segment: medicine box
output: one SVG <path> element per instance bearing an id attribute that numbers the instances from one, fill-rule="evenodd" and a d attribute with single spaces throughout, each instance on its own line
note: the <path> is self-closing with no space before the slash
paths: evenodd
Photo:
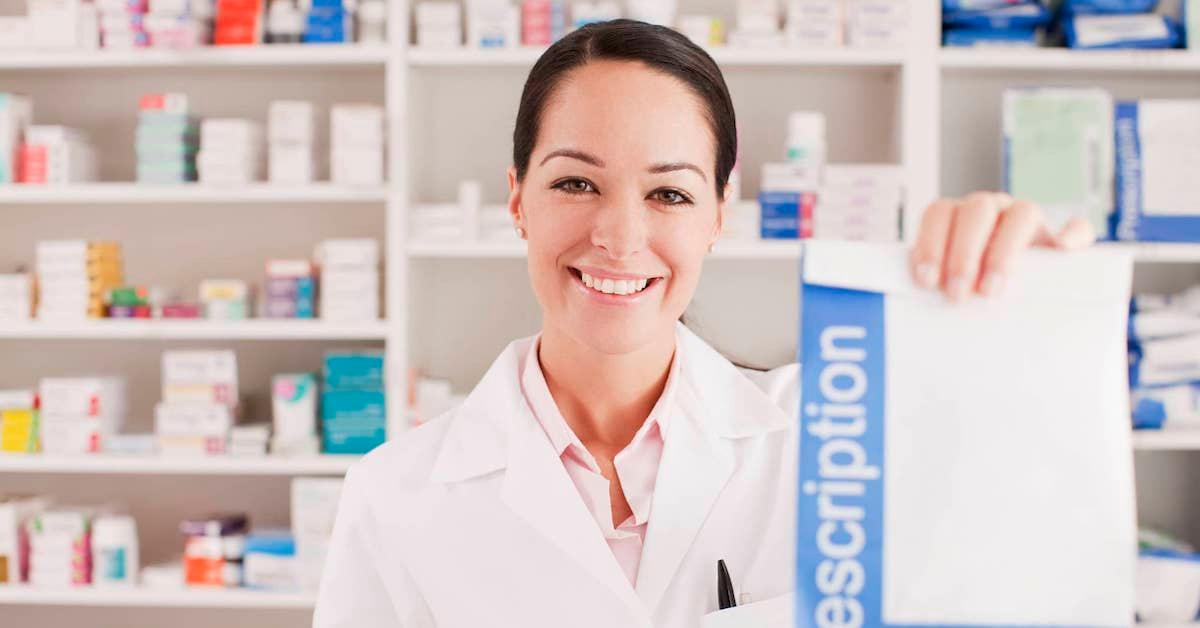
<path id="1" fill-rule="evenodd" d="M 329 352 L 324 357 L 322 377 L 324 381 L 325 390 L 382 390 L 384 386 L 384 353 L 377 351 L 368 351 L 364 352 Z"/>

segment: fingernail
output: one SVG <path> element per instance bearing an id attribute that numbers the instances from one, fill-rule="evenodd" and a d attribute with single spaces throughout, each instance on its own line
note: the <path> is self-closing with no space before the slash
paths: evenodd
<path id="1" fill-rule="evenodd" d="M 933 289 L 937 287 L 939 278 L 938 268 L 935 264 L 923 263 L 916 266 L 916 277 L 918 282 L 921 286 L 929 289 Z"/>
<path id="2" fill-rule="evenodd" d="M 1005 285 L 1005 276 L 997 272 L 991 272 L 986 274 L 984 279 L 981 284 L 981 293 L 987 297 L 995 297 L 1002 293 Z"/>
<path id="3" fill-rule="evenodd" d="M 950 278 L 947 284 L 947 293 L 950 298 L 955 301 L 959 301 L 965 298 L 968 291 L 968 281 L 964 278 L 960 276 Z"/>

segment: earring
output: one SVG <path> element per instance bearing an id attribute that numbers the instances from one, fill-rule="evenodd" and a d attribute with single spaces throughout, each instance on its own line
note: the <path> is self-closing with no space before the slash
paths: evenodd
<path id="1" fill-rule="evenodd" d="M 515 231 L 517 235 L 520 239 L 525 239 L 526 235 L 525 229 L 519 226 L 515 226 Z"/>

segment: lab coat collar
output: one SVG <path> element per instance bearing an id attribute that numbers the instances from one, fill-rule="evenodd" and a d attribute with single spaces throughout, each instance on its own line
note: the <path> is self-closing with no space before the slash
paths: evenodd
<path id="1" fill-rule="evenodd" d="M 515 512 L 613 591 L 633 611 L 655 608 L 667 590 L 717 498 L 736 468 L 735 440 L 786 428 L 787 417 L 762 391 L 727 360 L 681 324 L 677 325 L 677 349 L 680 353 L 681 379 L 676 402 L 679 407 L 664 447 L 635 593 L 621 570 L 552 447 L 521 393 L 519 359 L 528 350 L 532 337 L 515 341 L 501 354 L 453 417 L 430 478 L 441 483 L 463 481 L 505 468 L 500 497 Z"/>

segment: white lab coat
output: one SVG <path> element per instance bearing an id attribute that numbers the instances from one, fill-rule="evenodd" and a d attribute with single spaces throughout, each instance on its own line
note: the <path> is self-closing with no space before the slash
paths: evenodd
<path id="1" fill-rule="evenodd" d="M 681 324 L 676 335 L 681 364 L 677 404 L 663 452 L 636 585 L 631 587 L 521 392 L 518 364 L 532 338 L 510 344 L 459 408 L 382 446 L 354 466 L 347 475 L 314 617 L 315 628 L 479 627 L 692 627 L 715 624 L 790 626 L 794 587 L 798 376 L 796 364 L 756 375 L 742 372 Z M 717 611 L 716 560 L 725 559 L 737 593 L 753 603 L 702 618 Z M 741 616 L 756 611 L 778 617 L 770 622 L 756 622 Z"/>

